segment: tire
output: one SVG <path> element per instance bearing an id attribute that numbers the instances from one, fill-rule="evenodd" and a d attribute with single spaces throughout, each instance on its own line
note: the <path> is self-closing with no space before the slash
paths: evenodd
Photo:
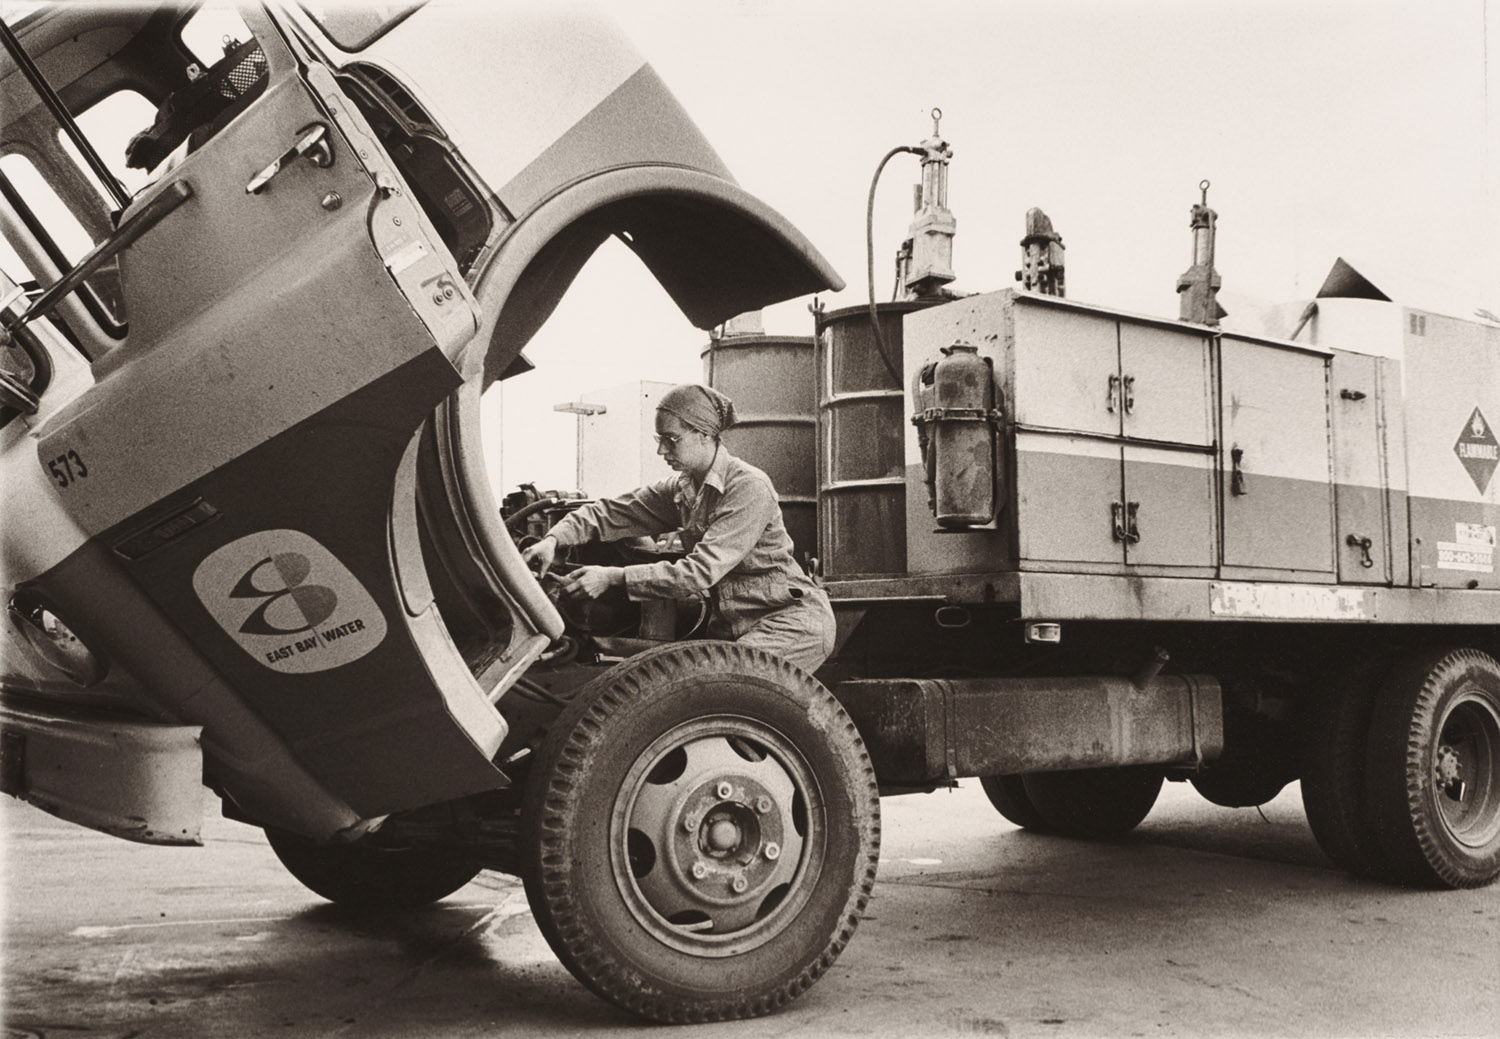
<path id="1" fill-rule="evenodd" d="M 1158 796 L 1163 780 L 1162 773 L 1156 769 L 1136 767 L 1112 767 L 1059 772 L 1026 774 L 1023 778 L 1024 791 L 1040 817 L 1046 832 L 1081 838 L 1104 839 L 1121 836 L 1137 826 L 1148 815 Z"/>
<path id="2" fill-rule="evenodd" d="M 268 827 L 264 832 L 276 857 L 299 882 L 320 896 L 340 906 L 366 911 L 399 911 L 422 907 L 437 901 L 467 885 L 480 871 L 479 865 L 449 851 L 433 848 L 386 849 L 366 844 L 321 844 L 291 832 Z"/>
<path id="3" fill-rule="evenodd" d="M 1380 845 L 1397 879 L 1416 886 L 1463 888 L 1483 886 L 1500 875 L 1500 666 L 1493 657 L 1472 648 L 1455 648 L 1414 655 L 1398 663 L 1381 688 L 1373 713 L 1367 765 L 1368 812 Z"/>
<path id="4" fill-rule="evenodd" d="M 1024 776 L 1017 774 L 1002 774 L 980 777 L 981 786 L 992 804 L 1002 817 L 1017 826 L 1039 832 L 1047 832 L 1046 823 L 1025 791 Z"/>
<path id="5" fill-rule="evenodd" d="M 680 1023 L 743 1018 L 768 1013 L 795 998 L 823 974 L 848 943 L 871 893 L 878 861 L 879 797 L 874 769 L 852 722 L 833 695 L 803 671 L 764 651 L 723 642 L 699 641 L 659 647 L 628 659 L 583 688 L 552 726 L 532 765 L 522 823 L 523 878 L 535 920 L 559 959 L 580 981 L 606 1000 L 654 1021 Z"/>
<path id="6" fill-rule="evenodd" d="M 1373 667 L 1351 671 L 1307 705 L 1300 748 L 1301 792 L 1307 821 L 1321 849 L 1339 867 L 1355 875 L 1379 879 L 1389 879 L 1390 870 L 1367 811 L 1366 768 L 1371 720 L 1379 681 L 1379 668 Z"/>

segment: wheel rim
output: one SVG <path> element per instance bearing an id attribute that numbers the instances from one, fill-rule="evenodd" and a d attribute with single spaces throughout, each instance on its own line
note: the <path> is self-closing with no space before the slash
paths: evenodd
<path id="1" fill-rule="evenodd" d="M 680 724 L 656 739 L 637 759 L 622 783 L 612 807 L 609 838 L 612 870 L 623 900 L 636 921 L 656 939 L 675 949 L 701 956 L 734 956 L 767 943 L 789 925 L 809 897 L 821 865 L 827 825 L 816 780 L 802 755 L 777 731 L 745 717 L 711 716 Z"/>
<path id="2" fill-rule="evenodd" d="M 1438 815 L 1450 836 L 1461 845 L 1478 848 L 1485 846 L 1500 835 L 1500 739 L 1500 717 L 1493 703 L 1479 692 L 1469 691 L 1456 697 L 1442 721 L 1433 760 L 1433 778 Z"/>

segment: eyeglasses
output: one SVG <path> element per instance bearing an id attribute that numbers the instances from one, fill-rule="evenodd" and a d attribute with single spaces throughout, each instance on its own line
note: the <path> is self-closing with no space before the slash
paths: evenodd
<path id="1" fill-rule="evenodd" d="M 670 449 L 675 448 L 678 442 L 687 432 L 679 434 L 654 434 L 654 439 L 658 448 L 666 448 Z"/>

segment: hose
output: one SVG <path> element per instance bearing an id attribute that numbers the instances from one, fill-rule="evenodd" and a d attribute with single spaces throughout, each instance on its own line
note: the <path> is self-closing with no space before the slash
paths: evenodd
<path id="1" fill-rule="evenodd" d="M 903 377 L 896 370 L 888 354 L 879 323 L 874 294 L 873 212 L 876 190 L 883 169 L 890 159 L 901 153 L 924 154 L 922 149 L 910 146 L 899 146 L 892 149 L 880 160 L 871 182 L 867 202 L 866 222 L 867 254 L 867 283 L 869 312 L 877 350 L 895 385 L 903 389 Z"/>
<path id="2" fill-rule="evenodd" d="M 527 517 L 541 510 L 560 504 L 564 499 L 553 497 L 548 497 L 529 503 L 506 518 L 505 525 L 508 530 L 514 531 L 518 529 L 521 522 Z"/>

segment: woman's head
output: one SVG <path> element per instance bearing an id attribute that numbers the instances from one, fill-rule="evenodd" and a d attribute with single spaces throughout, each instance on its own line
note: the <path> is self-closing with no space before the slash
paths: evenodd
<path id="1" fill-rule="evenodd" d="M 715 458 L 720 434 L 735 423 L 734 403 L 725 395 L 711 388 L 696 384 L 681 384 L 666 392 L 658 403 L 655 419 L 657 450 L 673 469 L 701 478 L 711 466 Z"/>

